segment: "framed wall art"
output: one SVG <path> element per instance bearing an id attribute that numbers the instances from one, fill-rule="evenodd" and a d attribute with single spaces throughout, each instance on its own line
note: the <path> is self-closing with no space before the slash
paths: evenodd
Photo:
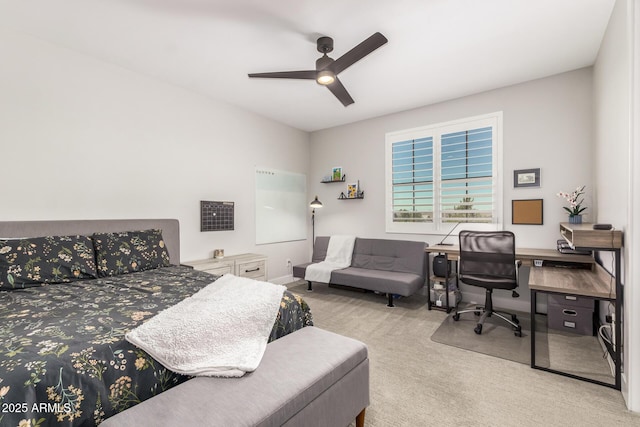
<path id="1" fill-rule="evenodd" d="M 540 168 L 536 168 L 534 169 L 530 169 L 514 170 L 514 188 L 523 187 L 540 187 Z"/>
<path id="2" fill-rule="evenodd" d="M 342 167 L 333 167 L 332 170 L 331 180 L 334 181 L 342 181 L 344 180 L 342 171 Z"/>

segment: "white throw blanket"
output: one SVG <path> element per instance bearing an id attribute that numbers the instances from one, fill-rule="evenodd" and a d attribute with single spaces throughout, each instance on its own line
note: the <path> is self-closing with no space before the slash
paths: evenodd
<path id="1" fill-rule="evenodd" d="M 307 266 L 305 273 L 305 280 L 326 283 L 330 283 L 331 272 L 335 270 L 345 268 L 350 266 L 355 242 L 355 236 L 341 235 L 330 236 L 326 256 L 324 261 Z"/>
<path id="2" fill-rule="evenodd" d="M 256 369 L 262 358 L 277 315 L 285 287 L 227 274 L 176 305 L 168 308 L 126 334 L 126 339 L 144 350 L 170 370 L 181 374 L 199 376 L 239 377 Z"/>

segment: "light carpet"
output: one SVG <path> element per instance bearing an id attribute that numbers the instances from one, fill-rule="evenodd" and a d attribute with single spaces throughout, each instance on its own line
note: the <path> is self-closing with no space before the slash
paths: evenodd
<path id="1" fill-rule="evenodd" d="M 314 285 L 314 292 L 306 292 L 306 282 L 298 281 L 287 286 L 300 295 L 310 304 L 315 326 L 363 341 L 369 347 L 371 405 L 367 408 L 365 426 L 370 427 L 421 426 L 563 426 L 567 424 L 585 426 L 640 426 L 640 415 L 627 412 L 621 393 L 612 389 L 532 369 L 527 365 L 435 342 L 429 339 L 447 316 L 443 311 L 427 310 L 427 298 L 423 295 L 397 299 L 395 308 L 386 307 L 386 296 L 369 293 L 361 293 L 331 288 L 321 284 Z"/>

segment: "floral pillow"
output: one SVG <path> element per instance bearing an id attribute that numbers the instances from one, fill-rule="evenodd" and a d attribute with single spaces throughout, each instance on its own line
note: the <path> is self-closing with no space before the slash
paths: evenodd
<path id="1" fill-rule="evenodd" d="M 75 235 L 76 236 L 52 236 L 4 240 L 0 240 L 0 289 L 18 289 L 37 286 L 44 284 L 69 282 L 75 280 L 92 279 L 97 277 L 94 247 L 91 237 Z"/>
<path id="2" fill-rule="evenodd" d="M 151 229 L 149 230 L 106 233 L 97 233 L 92 236 L 96 252 L 97 269 L 99 277 L 112 276 L 153 269 L 170 265 L 169 256 L 162 237 L 162 230 Z"/>

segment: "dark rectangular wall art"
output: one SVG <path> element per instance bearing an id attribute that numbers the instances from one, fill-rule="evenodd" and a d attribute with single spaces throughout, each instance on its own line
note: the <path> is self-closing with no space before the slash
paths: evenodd
<path id="1" fill-rule="evenodd" d="M 210 231 L 215 231 L 234 230 L 234 202 L 220 201 L 201 201 L 201 232 Z"/>
<path id="2" fill-rule="evenodd" d="M 534 169 L 530 169 L 514 170 L 514 188 L 523 187 L 540 187 L 540 168 L 536 168 Z"/>
<path id="3" fill-rule="evenodd" d="M 533 225 L 543 225 L 543 199 L 531 199 L 527 200 L 512 200 L 512 224 Z"/>

